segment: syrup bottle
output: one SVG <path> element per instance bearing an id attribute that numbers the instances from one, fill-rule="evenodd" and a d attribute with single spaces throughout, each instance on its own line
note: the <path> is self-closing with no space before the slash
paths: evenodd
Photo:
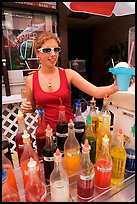
<path id="1" fill-rule="evenodd" d="M 68 175 L 75 174 L 77 173 L 77 171 L 80 161 L 80 146 L 78 141 L 75 136 L 75 132 L 73 120 L 72 122 L 71 118 L 68 124 L 68 137 L 64 145 L 64 159 L 65 165 Z"/>
<path id="2" fill-rule="evenodd" d="M 45 144 L 45 137 L 46 131 L 45 133 L 47 125 L 46 124 L 45 118 L 45 114 L 43 109 L 41 105 L 40 108 L 38 111 L 39 115 L 38 116 L 38 124 L 36 128 L 35 134 L 36 136 L 36 141 L 37 151 L 40 161 L 42 158 L 42 150 Z"/>
<path id="3" fill-rule="evenodd" d="M 125 144 L 125 148 L 127 156 L 126 163 L 126 167 L 125 167 L 127 172 L 129 172 L 134 173 L 135 171 L 135 124 L 131 127 L 131 131 L 129 139 L 127 140 Z"/>
<path id="4" fill-rule="evenodd" d="M 40 175 L 40 170 L 39 163 L 39 159 L 37 154 L 32 147 L 32 145 L 30 139 L 30 135 L 26 132 L 28 131 L 24 130 L 24 134 L 22 135 L 24 146 L 24 150 L 21 156 L 20 160 L 20 164 L 23 178 L 24 186 L 24 188 L 28 179 L 28 169 L 27 164 L 29 161 L 31 156 L 37 163 L 37 170 L 39 177 Z"/>
<path id="5" fill-rule="evenodd" d="M 11 155 L 10 144 L 7 137 L 2 133 L 2 149 L 5 156 L 6 156 L 11 162 L 13 166 L 12 156 Z"/>
<path id="6" fill-rule="evenodd" d="M 93 164 L 95 164 L 96 158 L 96 140 L 95 136 L 93 132 L 92 121 L 92 119 L 90 115 L 88 115 L 86 119 L 86 126 L 85 133 L 82 139 L 82 144 L 84 144 L 85 139 L 88 139 L 88 142 L 91 148 L 90 155 L 90 159 Z"/>
<path id="7" fill-rule="evenodd" d="M 112 171 L 112 175 L 111 182 L 114 186 L 115 185 L 119 183 L 124 180 L 125 169 L 126 161 L 126 153 L 125 149 L 123 145 L 123 136 L 122 129 L 119 129 L 116 139 L 118 139 L 115 141 L 117 141 L 114 146 L 111 150 L 112 164 L 113 162 Z"/>
<path id="8" fill-rule="evenodd" d="M 7 175 L 6 170 L 3 169 L 2 172 L 2 202 L 20 202 L 19 194 L 18 193 L 14 187 L 10 186 L 10 185 L 7 180 Z"/>
<path id="9" fill-rule="evenodd" d="M 54 166 L 54 154 L 56 150 L 56 145 L 55 145 L 52 137 L 53 135 L 52 129 L 48 123 L 46 130 L 46 140 L 42 153 L 43 151 L 42 155 L 43 155 L 44 168 L 45 180 L 47 184 L 49 183 L 50 175 L 53 170 Z"/>
<path id="10" fill-rule="evenodd" d="M 28 131 L 26 127 L 26 126 L 23 113 L 22 114 L 21 110 L 18 110 L 17 121 L 18 119 L 18 128 L 16 136 L 15 135 L 16 148 L 18 156 L 19 164 L 20 162 L 20 158 L 23 152 L 23 141 L 22 136 L 24 132 L 24 130 Z"/>
<path id="11" fill-rule="evenodd" d="M 25 190 L 26 203 L 27 202 L 47 202 L 47 191 L 46 186 L 43 182 L 38 175 L 37 170 L 37 162 L 31 157 L 30 156 L 30 160 L 27 164 L 28 168 L 28 179 L 24 190 Z"/>
<path id="12" fill-rule="evenodd" d="M 108 98 L 106 93 L 103 99 L 103 103 L 102 108 L 100 112 L 98 118 L 99 116 L 99 128 L 102 123 L 103 118 L 103 114 L 105 113 L 106 110 L 106 114 L 107 113 L 109 117 L 108 122 L 108 126 L 110 130 L 111 120 L 111 114 L 108 107 Z"/>
<path id="13" fill-rule="evenodd" d="M 107 111 L 105 111 L 105 113 L 103 115 L 102 125 L 99 127 L 96 137 L 96 158 L 101 149 L 102 143 L 102 139 L 105 134 L 107 134 L 107 135 L 109 138 L 109 151 L 111 150 L 112 144 L 112 135 L 110 131 L 109 124 L 109 114 L 108 116 Z"/>
<path id="14" fill-rule="evenodd" d="M 65 169 L 62 165 L 62 155 L 59 149 L 58 148 L 54 154 L 54 168 L 52 172 L 51 171 L 50 180 L 50 186 L 51 198 L 51 202 L 69 202 L 69 179 L 67 173 Z"/>
<path id="15" fill-rule="evenodd" d="M 93 132 L 95 136 L 95 138 L 99 127 L 99 120 L 96 110 L 96 101 L 93 96 L 92 100 L 91 101 L 90 99 L 90 109 L 88 115 L 90 115 L 92 119 L 92 122 Z"/>
<path id="16" fill-rule="evenodd" d="M 65 106 L 62 105 L 62 101 L 60 100 L 61 101 L 61 105 L 59 107 L 59 116 L 56 126 L 56 137 L 57 147 L 63 154 L 64 152 L 64 144 L 66 140 L 68 137 L 68 123 L 66 119 L 65 110 Z"/>
<path id="17" fill-rule="evenodd" d="M 80 199 L 87 200 L 91 199 L 93 197 L 94 189 L 94 173 L 95 175 L 94 167 L 90 159 L 89 153 L 91 148 L 89 144 L 87 139 L 85 139 L 84 144 L 82 147 L 82 156 L 80 164 L 78 169 L 77 178 L 77 195 Z"/>
<path id="18" fill-rule="evenodd" d="M 79 98 L 76 104 L 76 111 L 75 116 L 73 122 L 74 122 L 75 134 L 77 140 L 78 140 L 80 147 L 81 147 L 82 138 L 84 134 L 85 130 L 85 121 L 82 115 L 81 107 L 81 103 Z"/>
<path id="19" fill-rule="evenodd" d="M 95 170 L 95 175 L 94 180 L 95 188 L 96 192 L 100 193 L 110 188 L 111 184 L 112 168 L 112 160 L 109 149 L 109 139 L 107 135 L 106 133 L 102 139 L 102 146 L 101 150 L 98 155 L 96 159 Z"/>
<path id="20" fill-rule="evenodd" d="M 7 181 L 10 185 L 11 186 L 15 189 L 16 189 L 17 193 L 18 191 L 18 190 L 15 176 L 13 166 L 11 162 L 4 154 L 3 149 L 2 152 L 2 168 L 6 170 L 7 180 Z"/>

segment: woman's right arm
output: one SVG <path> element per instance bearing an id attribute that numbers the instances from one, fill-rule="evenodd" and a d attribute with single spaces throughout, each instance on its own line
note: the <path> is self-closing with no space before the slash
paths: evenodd
<path id="1" fill-rule="evenodd" d="M 32 83 L 33 74 L 26 77 L 26 88 L 25 86 L 26 92 L 26 101 L 22 102 L 21 104 L 21 108 L 23 113 L 31 113 L 35 111 L 36 109 L 36 103 L 34 97 L 34 95 L 32 89 L 32 85 L 33 81 Z"/>

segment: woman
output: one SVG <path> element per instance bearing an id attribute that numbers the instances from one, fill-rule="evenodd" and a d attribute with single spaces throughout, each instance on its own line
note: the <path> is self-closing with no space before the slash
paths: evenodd
<path id="1" fill-rule="evenodd" d="M 70 86 L 72 84 L 83 92 L 90 95 L 96 98 L 103 98 L 106 92 L 108 96 L 119 90 L 115 79 L 113 84 L 108 86 L 97 87 L 83 78 L 80 74 L 75 71 L 71 69 L 67 69 L 61 68 L 56 66 L 58 60 L 60 49 L 60 41 L 57 36 L 50 32 L 42 32 L 36 39 L 34 43 L 34 48 L 36 55 L 40 60 L 40 69 L 26 78 L 26 95 L 27 101 L 22 102 L 21 106 L 23 113 L 33 112 L 41 106 L 42 106 L 45 112 L 45 118 L 47 123 L 53 128 L 54 133 L 56 129 L 56 123 L 58 119 L 59 112 L 58 111 L 58 107 L 60 104 L 60 100 L 66 108 L 66 117 L 68 121 L 74 118 L 73 113 L 71 109 L 71 91 Z"/>

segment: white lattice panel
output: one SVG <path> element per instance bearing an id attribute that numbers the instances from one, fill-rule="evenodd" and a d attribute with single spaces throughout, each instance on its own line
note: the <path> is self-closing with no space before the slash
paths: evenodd
<path id="1" fill-rule="evenodd" d="M 20 104 L 22 103 L 15 103 L 13 104 L 8 104 L 2 105 L 2 129 L 3 135 L 7 137 L 9 141 L 11 148 L 11 153 L 15 153 L 16 151 L 15 137 L 17 132 L 18 126 L 17 117 L 18 111 L 20 108 Z M 33 140 L 33 148 L 37 149 L 36 148 L 35 131 L 37 125 L 38 117 L 38 112 L 37 110 L 33 113 L 24 114 L 24 117 L 27 128 L 30 132 L 32 136 Z"/>

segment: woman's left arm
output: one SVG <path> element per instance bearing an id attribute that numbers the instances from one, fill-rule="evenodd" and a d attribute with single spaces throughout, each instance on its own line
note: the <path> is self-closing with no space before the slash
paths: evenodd
<path id="1" fill-rule="evenodd" d="M 69 84 L 72 84 L 79 89 L 87 94 L 95 97 L 96 98 L 103 98 L 106 93 L 107 93 L 108 96 L 118 91 L 118 88 L 116 80 L 115 79 L 113 84 L 108 86 L 104 86 L 98 87 L 89 82 L 85 79 L 78 73 L 75 71 L 71 69 L 67 69 L 65 70 Z"/>

